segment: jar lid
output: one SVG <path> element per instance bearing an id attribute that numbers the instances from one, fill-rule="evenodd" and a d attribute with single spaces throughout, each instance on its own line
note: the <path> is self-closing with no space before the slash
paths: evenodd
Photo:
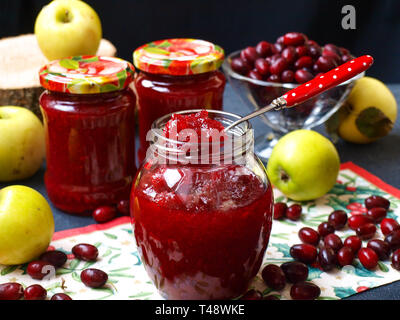
<path id="1" fill-rule="evenodd" d="M 102 93 L 121 90 L 125 88 L 132 82 L 134 73 L 134 68 L 132 64 L 124 60 L 115 57 L 91 56 L 77 56 L 53 61 L 41 68 L 39 72 L 40 83 L 46 89 L 53 91 L 77 94 L 89 94 Z"/>
<path id="2" fill-rule="evenodd" d="M 210 42 L 202 40 L 184 38 L 186 39 L 170 39 L 154 41 L 144 45 L 135 50 L 133 56 L 134 65 L 142 71 L 155 74 L 186 75 L 198 74 L 213 71 L 218 69 L 224 60 L 224 52 L 222 48 Z"/>

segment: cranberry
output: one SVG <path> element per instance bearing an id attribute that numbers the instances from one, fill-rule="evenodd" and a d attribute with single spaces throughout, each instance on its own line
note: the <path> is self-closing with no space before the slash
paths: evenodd
<path id="1" fill-rule="evenodd" d="M 56 293 L 58 294 L 54 294 L 51 298 L 51 300 L 72 300 L 72 298 L 68 295 L 64 293 Z"/>
<path id="2" fill-rule="evenodd" d="M 334 250 L 332 248 L 328 247 L 324 247 L 319 250 L 318 257 L 319 262 L 321 267 L 324 271 L 328 271 L 332 270 L 335 266 L 337 262 L 336 254 Z"/>
<path id="3" fill-rule="evenodd" d="M 323 72 L 327 72 L 331 70 L 337 66 L 337 65 L 336 61 L 332 58 L 323 56 L 321 56 L 317 59 L 316 64 L 317 65 L 319 70 Z"/>
<path id="4" fill-rule="evenodd" d="M 287 218 L 293 221 L 296 221 L 300 219 L 302 211 L 302 209 L 301 205 L 297 204 L 292 204 L 294 205 L 289 206 L 286 212 L 286 214 Z"/>
<path id="5" fill-rule="evenodd" d="M 290 261 L 292 262 L 287 262 L 282 264 L 281 267 L 285 275 L 287 281 L 291 283 L 294 283 L 306 281 L 308 276 L 309 271 L 307 266 L 304 263 L 296 261 Z"/>
<path id="6" fill-rule="evenodd" d="M 379 260 L 385 260 L 389 259 L 390 255 L 390 245 L 386 242 L 382 240 L 378 239 L 373 239 L 368 242 L 367 247 L 375 251 L 375 252 L 378 256 Z"/>
<path id="7" fill-rule="evenodd" d="M 56 250 L 51 250 L 53 251 L 47 251 L 40 256 L 39 259 L 39 260 L 47 262 L 51 264 L 55 267 L 58 268 L 63 266 L 67 260 L 67 256 L 64 252 Z"/>
<path id="8" fill-rule="evenodd" d="M 8 282 L 10 283 L 6 283 L 0 284 L 0 300 L 18 300 L 22 298 L 23 296 L 24 291 L 22 285 L 18 283 L 12 282 Z"/>
<path id="9" fill-rule="evenodd" d="M 248 47 L 242 50 L 240 55 L 242 59 L 246 61 L 250 64 L 252 65 L 259 56 L 255 48 L 253 47 Z"/>
<path id="10" fill-rule="evenodd" d="M 97 288 L 101 287 L 106 283 L 108 279 L 108 274 L 103 271 L 98 269 L 90 268 L 82 271 L 80 277 L 83 283 L 87 286 L 93 288 Z"/>
<path id="11" fill-rule="evenodd" d="M 377 207 L 373 208 L 372 208 L 367 211 L 366 216 L 370 217 L 374 222 L 375 223 L 379 223 L 386 217 L 387 211 L 385 208 Z"/>
<path id="12" fill-rule="evenodd" d="M 311 57 L 309 56 L 302 56 L 296 61 L 294 66 L 295 66 L 296 69 L 307 68 L 311 67 L 313 63 L 313 61 Z"/>
<path id="13" fill-rule="evenodd" d="M 324 245 L 331 248 L 336 252 L 343 247 L 343 243 L 339 236 L 333 233 L 329 234 L 324 238 Z"/>
<path id="14" fill-rule="evenodd" d="M 376 226 L 372 223 L 366 223 L 368 224 L 364 224 L 358 227 L 357 226 L 356 232 L 360 239 L 365 240 L 370 239 L 375 235 L 376 231 Z"/>
<path id="15" fill-rule="evenodd" d="M 347 237 L 344 242 L 344 246 L 347 247 L 351 248 L 354 253 L 357 253 L 360 248 L 361 248 L 362 244 L 361 239 L 358 237 L 354 235 Z"/>
<path id="16" fill-rule="evenodd" d="M 284 70 L 281 75 L 282 82 L 287 83 L 293 83 L 294 81 L 294 72 L 291 70 Z"/>
<path id="17" fill-rule="evenodd" d="M 299 230 L 298 235 L 301 241 L 315 246 L 318 245 L 318 244 L 320 240 L 320 236 L 318 233 L 318 232 L 311 228 L 307 227 L 304 227 Z"/>
<path id="18" fill-rule="evenodd" d="M 375 251 L 370 248 L 361 248 L 358 253 L 358 257 L 363 266 L 368 269 L 373 269 L 377 266 L 378 262 L 378 256 L 375 252 Z"/>
<path id="19" fill-rule="evenodd" d="M 333 59 L 334 61 L 335 59 L 336 64 L 340 64 L 341 62 L 342 61 L 340 56 L 334 52 L 331 51 L 326 49 L 325 47 L 322 53 L 322 56 Z"/>
<path id="20" fill-rule="evenodd" d="M 353 263 L 354 257 L 354 253 L 351 247 L 344 246 L 338 251 L 337 256 L 337 260 L 338 262 L 341 266 L 350 265 Z"/>
<path id="21" fill-rule="evenodd" d="M 282 45 L 284 44 L 284 36 L 281 36 L 277 38 L 276 43 L 278 43 Z"/>
<path id="22" fill-rule="evenodd" d="M 129 200 L 120 200 L 117 204 L 117 209 L 119 213 L 123 215 L 128 216 L 130 215 L 130 205 Z"/>
<path id="23" fill-rule="evenodd" d="M 388 210 L 390 206 L 390 201 L 385 198 L 381 196 L 375 195 L 373 195 L 365 199 L 365 205 L 367 209 L 375 208 L 376 207 L 380 207 L 384 208 Z"/>
<path id="24" fill-rule="evenodd" d="M 246 61 L 238 57 L 239 58 L 236 58 L 232 59 L 231 64 L 232 70 L 242 75 L 246 75 L 251 69 L 251 68 L 250 64 Z"/>
<path id="25" fill-rule="evenodd" d="M 285 286 L 286 282 L 285 274 L 279 266 L 271 264 L 268 265 L 263 268 L 262 273 L 262 277 L 267 286 L 273 289 L 278 291 L 282 290 Z"/>
<path id="26" fill-rule="evenodd" d="M 264 59 L 262 58 L 256 59 L 255 66 L 259 74 L 262 74 L 260 75 L 265 76 L 269 74 L 269 66 L 268 62 Z"/>
<path id="27" fill-rule="evenodd" d="M 335 230 L 339 230 L 343 228 L 346 225 L 347 221 L 347 213 L 342 210 L 335 210 L 329 215 L 328 220 L 329 224 L 333 226 Z"/>
<path id="28" fill-rule="evenodd" d="M 338 49 L 340 50 L 340 54 L 343 55 L 350 55 L 350 51 L 348 49 L 341 47 Z"/>
<path id="29" fill-rule="evenodd" d="M 102 223 L 107 222 L 113 219 L 116 215 L 116 213 L 117 213 L 115 208 L 110 206 L 102 206 L 94 210 L 93 214 L 93 218 L 97 221 L 95 222 Z"/>
<path id="30" fill-rule="evenodd" d="M 286 216 L 287 204 L 282 202 L 278 202 L 274 204 L 274 210 L 273 208 L 274 215 L 274 219 L 279 220 L 279 219 L 283 219 Z"/>
<path id="31" fill-rule="evenodd" d="M 293 245 L 290 249 L 290 253 L 293 258 L 304 263 L 309 264 L 313 263 L 316 260 L 317 256 L 317 251 L 316 247 L 309 244 L 303 243 L 304 244 L 299 244 Z"/>
<path id="32" fill-rule="evenodd" d="M 324 50 L 334 52 L 332 53 L 336 53 L 335 54 L 340 56 L 341 54 L 340 50 L 336 45 L 332 44 L 327 44 L 324 46 Z"/>
<path id="33" fill-rule="evenodd" d="M 350 217 L 349 216 L 348 223 L 349 227 L 353 230 L 356 230 L 358 227 L 368 223 L 372 223 L 373 222 L 372 219 L 364 215 L 354 215 Z"/>
<path id="34" fill-rule="evenodd" d="M 330 222 L 322 222 L 318 227 L 318 231 L 321 237 L 323 237 L 327 236 L 327 235 L 335 232 L 335 230 L 333 226 L 328 223 Z"/>
<path id="35" fill-rule="evenodd" d="M 321 50 L 320 46 L 316 45 L 310 45 L 308 49 L 308 53 L 309 53 L 311 57 L 315 58 L 319 58 L 317 57 L 321 56 L 322 48 Z"/>
<path id="36" fill-rule="evenodd" d="M 283 40 L 284 45 L 289 46 L 298 46 L 303 45 L 306 39 L 305 35 L 301 33 L 297 32 L 289 32 L 284 35 Z"/>
<path id="37" fill-rule="evenodd" d="M 277 296 L 273 295 L 267 295 L 269 296 L 265 296 L 262 300 L 280 300 Z"/>
<path id="38" fill-rule="evenodd" d="M 276 83 L 280 83 L 281 79 L 279 75 L 273 74 L 271 74 L 267 79 L 267 81 Z"/>
<path id="39" fill-rule="evenodd" d="M 45 261 L 36 260 L 29 263 L 27 267 L 27 273 L 34 279 L 41 280 L 52 271 L 50 270 L 55 268 L 53 265 Z"/>
<path id="40" fill-rule="evenodd" d="M 256 46 L 256 51 L 259 56 L 264 58 L 268 56 L 271 52 L 271 44 L 265 41 L 260 41 Z"/>
<path id="41" fill-rule="evenodd" d="M 261 292 L 257 290 L 252 289 L 248 291 L 239 299 L 242 300 L 262 300 L 263 297 Z"/>
<path id="42" fill-rule="evenodd" d="M 294 47 L 290 46 L 286 48 L 282 51 L 282 57 L 286 60 L 288 64 L 291 64 L 295 62 L 296 58 L 296 49 Z"/>
<path id="43" fill-rule="evenodd" d="M 399 223 L 395 220 L 391 218 L 384 218 L 381 222 L 380 226 L 381 228 L 382 233 L 386 236 L 387 235 L 395 230 L 400 229 L 400 227 Z"/>
<path id="44" fill-rule="evenodd" d="M 287 63 L 285 59 L 286 58 L 281 57 L 271 62 L 270 69 L 271 74 L 275 74 L 280 75 L 287 67 Z"/>
<path id="45" fill-rule="evenodd" d="M 283 45 L 279 43 L 276 43 L 272 45 L 272 49 L 273 53 L 281 53 L 283 51 L 284 47 Z"/>
<path id="46" fill-rule="evenodd" d="M 310 282 L 301 282 L 293 285 L 292 286 L 290 292 L 290 296 L 295 300 L 313 300 L 319 297 L 321 292 L 320 288 L 316 285 Z"/>
<path id="47" fill-rule="evenodd" d="M 303 45 L 304 46 L 297 46 L 295 49 L 295 51 L 298 57 L 301 57 L 307 55 L 309 52 L 307 47 Z"/>
<path id="48" fill-rule="evenodd" d="M 341 57 L 342 64 L 343 63 L 347 62 L 353 59 L 354 57 L 351 55 L 346 55 L 348 54 L 344 55 Z"/>
<path id="49" fill-rule="evenodd" d="M 400 249 L 399 249 L 395 251 L 392 256 L 392 267 L 395 269 L 400 271 Z"/>
<path id="50" fill-rule="evenodd" d="M 97 259 L 98 255 L 98 248 L 90 244 L 88 244 L 82 243 L 84 244 L 79 244 L 75 245 L 72 249 L 72 252 L 77 259 L 87 261 L 94 261 Z"/>
<path id="51" fill-rule="evenodd" d="M 295 80 L 299 83 L 304 83 L 309 81 L 313 79 L 313 74 L 308 71 L 303 69 L 300 69 L 295 72 Z"/>
<path id="52" fill-rule="evenodd" d="M 41 285 L 35 284 L 34 285 L 28 286 L 24 291 L 24 299 L 27 300 L 45 300 L 47 296 L 47 292 Z"/>
<path id="53" fill-rule="evenodd" d="M 247 75 L 247 77 L 249 77 L 255 80 L 262 80 L 262 77 L 260 73 L 257 73 L 259 72 L 255 69 L 256 70 L 251 70 Z"/>
<path id="54" fill-rule="evenodd" d="M 391 233 L 385 236 L 385 242 L 387 242 L 389 244 L 390 248 L 392 251 L 396 250 L 400 248 L 400 229 L 398 229 L 391 232 Z"/>

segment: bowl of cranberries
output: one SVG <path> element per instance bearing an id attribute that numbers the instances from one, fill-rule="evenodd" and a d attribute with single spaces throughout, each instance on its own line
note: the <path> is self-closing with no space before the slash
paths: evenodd
<path id="1" fill-rule="evenodd" d="M 222 67 L 231 85 L 246 105 L 252 109 L 259 109 L 271 103 L 273 99 L 283 95 L 288 91 L 354 58 L 352 54 L 346 49 L 332 44 L 320 45 L 303 34 L 298 32 L 289 32 L 277 39 L 275 43 L 261 41 L 255 47 L 250 46 L 232 53 L 227 57 Z M 364 75 L 363 73 L 327 91 L 292 108 L 268 112 L 260 117 L 273 131 L 273 137 L 270 133 L 256 139 L 255 150 L 259 157 L 264 160 L 268 159 L 273 147 L 281 135 L 297 129 L 309 129 L 326 121 L 336 110 L 342 106 L 348 96 L 355 81 Z"/>

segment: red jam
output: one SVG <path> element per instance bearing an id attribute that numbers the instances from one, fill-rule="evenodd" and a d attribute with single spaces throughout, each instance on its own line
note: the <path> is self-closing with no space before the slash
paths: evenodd
<path id="1" fill-rule="evenodd" d="M 141 168 L 131 194 L 131 213 L 135 227 L 135 236 L 142 261 L 152 281 L 163 295 L 169 299 L 226 299 L 233 298 L 244 292 L 259 269 L 267 246 L 271 228 L 273 199 L 272 190 L 265 175 L 265 180 L 252 171 L 252 167 L 237 164 L 205 165 L 158 165 L 150 160 Z M 183 129 L 191 126 L 189 119 L 181 125 L 175 117 L 168 125 L 173 123 Z M 219 129 L 221 124 L 214 126 L 207 120 L 202 119 L 210 128 Z"/>
<path id="2" fill-rule="evenodd" d="M 62 63 L 54 62 L 43 68 L 41 74 L 42 85 L 47 89 L 40 98 L 46 133 L 46 139 L 47 165 L 45 177 L 46 188 L 50 199 L 56 207 L 67 212 L 83 214 L 100 206 L 114 204 L 123 199 L 128 199 L 133 178 L 135 173 L 134 118 L 135 94 L 127 87 L 131 80 L 130 73 L 121 72 L 116 80 L 102 68 L 101 57 L 74 57 L 78 60 L 64 59 Z M 77 68 L 64 70 L 64 78 L 54 78 L 54 70 L 61 72 L 63 66 L 77 67 L 71 62 L 65 62 L 66 60 L 76 61 L 80 64 Z M 113 67 L 129 64 L 114 58 L 107 58 L 106 66 L 113 63 Z M 75 81 L 72 89 L 68 83 L 71 72 Z M 101 78 L 95 78 L 97 72 L 101 72 Z M 86 72 L 92 72 L 89 78 Z"/>
<path id="3" fill-rule="evenodd" d="M 140 146 L 138 156 L 140 164 L 144 159 L 148 145 L 146 136 L 154 121 L 164 115 L 184 110 L 197 109 L 201 108 L 222 110 L 224 88 L 226 81 L 225 76 L 218 69 L 224 58 L 223 50 L 219 47 L 206 41 L 189 39 L 170 39 L 149 43 L 134 51 L 134 64 L 140 72 L 135 79 L 135 88 L 138 101 L 139 128 Z"/>

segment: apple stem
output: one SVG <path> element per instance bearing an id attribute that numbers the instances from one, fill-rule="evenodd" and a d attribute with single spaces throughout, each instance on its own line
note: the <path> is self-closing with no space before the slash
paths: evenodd
<path id="1" fill-rule="evenodd" d="M 64 23 L 68 23 L 70 21 L 69 16 L 69 10 L 65 10 L 65 16 L 63 20 Z"/>
<path id="2" fill-rule="evenodd" d="M 287 182 L 289 179 L 290 178 L 285 171 L 281 170 L 281 180 L 285 182 Z"/>

